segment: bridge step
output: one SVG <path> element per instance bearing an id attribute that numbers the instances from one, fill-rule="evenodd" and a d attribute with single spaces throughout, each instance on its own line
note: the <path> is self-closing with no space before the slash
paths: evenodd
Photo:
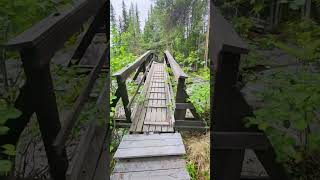
<path id="1" fill-rule="evenodd" d="M 120 179 L 125 180 L 145 180 L 149 179 L 168 180 L 191 180 L 185 166 L 185 161 L 182 156 L 186 154 L 186 153 L 180 133 L 163 133 L 161 134 L 135 134 L 125 135 L 122 140 L 114 156 L 117 162 L 114 168 L 111 180 L 116 180 Z"/>
<path id="2" fill-rule="evenodd" d="M 152 134 L 148 135 L 146 134 L 140 135 L 142 134 L 137 134 L 125 135 L 120 144 L 114 156 L 114 158 L 119 160 L 124 159 L 136 158 L 145 157 L 152 157 L 167 156 L 184 155 L 186 152 L 182 140 L 180 133 L 173 133 L 171 134 Z"/>
<path id="3" fill-rule="evenodd" d="M 121 179 L 126 180 L 145 180 L 149 179 L 174 180 L 189 180 L 190 178 L 185 168 L 185 161 L 181 157 L 173 156 L 171 157 L 167 157 L 145 158 L 141 158 L 129 160 L 123 162 L 121 161 L 117 163 L 114 169 L 113 174 L 111 177 L 111 180 L 117 180 Z"/>

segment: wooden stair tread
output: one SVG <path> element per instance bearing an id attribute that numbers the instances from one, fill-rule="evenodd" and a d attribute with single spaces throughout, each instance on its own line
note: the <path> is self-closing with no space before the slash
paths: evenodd
<path id="1" fill-rule="evenodd" d="M 185 155 L 186 154 L 184 146 L 182 140 L 180 133 L 173 133 L 172 135 L 164 134 L 156 134 L 146 135 L 148 134 L 139 135 L 133 134 L 129 135 L 125 135 L 120 144 L 114 156 L 115 159 L 128 159 L 144 157 L 153 157 Z M 133 140 L 135 142 L 129 142 Z"/>

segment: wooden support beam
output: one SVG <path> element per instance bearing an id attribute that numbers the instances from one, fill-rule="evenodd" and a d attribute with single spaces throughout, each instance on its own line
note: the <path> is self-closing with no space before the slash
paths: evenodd
<path id="1" fill-rule="evenodd" d="M 176 97 L 175 102 L 178 103 L 186 103 L 187 99 L 186 99 L 187 97 L 185 91 L 185 78 L 180 78 L 179 77 L 177 86 Z M 186 109 L 175 109 L 174 115 L 175 119 L 184 119 L 186 114 Z"/>
<path id="2" fill-rule="evenodd" d="M 194 106 L 190 103 L 176 103 L 175 109 L 194 109 Z"/>
<path id="3" fill-rule="evenodd" d="M 42 137 L 47 155 L 50 172 L 52 178 L 57 179 L 65 180 L 65 175 L 68 165 L 68 159 L 66 153 L 65 147 L 61 145 L 61 153 L 58 153 L 52 145 L 61 127 L 55 94 L 53 88 L 52 78 L 50 73 L 50 69 L 49 65 L 43 66 L 40 68 L 35 68 L 32 63 L 34 61 L 38 61 L 35 49 L 22 49 L 20 53 L 23 64 L 24 71 L 26 76 L 26 92 L 29 92 L 28 95 L 32 100 L 32 101 L 27 102 L 32 108 L 36 114 L 39 124 Z"/>
<path id="4" fill-rule="evenodd" d="M 269 142 L 267 138 L 264 133 L 248 132 L 213 132 L 212 137 L 213 135 L 214 143 L 213 141 L 214 147 L 215 149 L 236 150 L 250 149 L 261 150 L 267 150 L 269 147 Z"/>
<path id="5" fill-rule="evenodd" d="M 76 122 L 79 115 L 84 105 L 87 101 L 89 99 L 89 95 L 94 86 L 95 82 L 99 75 L 101 69 L 103 65 L 107 59 L 109 55 L 109 48 L 106 47 L 110 46 L 108 44 L 104 44 L 104 49 L 105 49 L 100 56 L 99 62 L 91 72 L 88 78 L 87 84 L 85 86 L 80 95 L 77 99 L 72 109 L 68 113 L 64 125 L 60 131 L 55 141 L 54 146 L 58 151 L 61 150 L 69 135 Z"/>
<path id="6" fill-rule="evenodd" d="M 125 82 L 124 80 L 123 82 L 120 76 L 117 77 L 117 81 L 120 97 L 121 97 L 124 108 L 125 114 L 127 121 L 127 122 L 131 123 L 132 122 L 131 119 L 131 110 L 132 109 L 128 108 L 129 100 L 127 89 Z"/>
<path id="7" fill-rule="evenodd" d="M 194 120 L 175 120 L 175 127 L 184 126 L 188 126 L 196 128 L 201 127 L 205 127 L 205 124 L 201 121 L 203 120 L 192 119 Z"/>

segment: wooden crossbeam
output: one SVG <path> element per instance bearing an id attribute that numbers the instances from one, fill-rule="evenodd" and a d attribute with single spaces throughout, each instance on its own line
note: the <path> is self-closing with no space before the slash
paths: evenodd
<path id="1" fill-rule="evenodd" d="M 190 103 L 176 103 L 175 109 L 195 109 L 193 105 Z"/>
<path id="2" fill-rule="evenodd" d="M 215 149 L 235 150 L 244 149 L 248 149 L 265 150 L 269 148 L 269 142 L 267 138 L 264 134 L 265 133 L 247 132 L 213 132 L 212 135 L 214 140 L 213 147 Z"/>

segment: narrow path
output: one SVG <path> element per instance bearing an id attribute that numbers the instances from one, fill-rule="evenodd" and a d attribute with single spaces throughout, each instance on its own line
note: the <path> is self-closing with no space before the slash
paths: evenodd
<path id="1" fill-rule="evenodd" d="M 165 64 L 163 63 L 153 62 L 149 71 L 142 93 L 142 98 L 137 105 L 133 114 L 132 124 L 130 128 L 130 134 L 124 136 L 114 156 L 116 164 L 111 177 L 111 180 L 189 180 L 190 178 L 185 167 L 185 161 L 183 157 L 186 153 L 184 145 L 180 133 L 174 133 L 174 118 L 172 108 L 172 95 L 168 79 L 168 74 L 165 70 Z"/>
<path id="2" fill-rule="evenodd" d="M 183 158 L 186 152 L 180 133 L 163 133 L 159 134 L 135 134 L 125 135 L 122 140 L 114 156 L 114 157 L 117 162 L 110 180 L 189 180 L 190 178 L 185 167 L 185 161 Z"/>
<path id="3" fill-rule="evenodd" d="M 163 63 L 153 62 L 150 69 L 147 79 L 146 79 L 140 102 L 135 109 L 133 117 L 132 124 L 130 128 L 130 133 L 155 132 L 173 132 L 174 120 L 173 113 L 171 109 L 172 105 L 171 95 L 168 83 L 168 75 L 165 71 L 165 64 Z"/>

